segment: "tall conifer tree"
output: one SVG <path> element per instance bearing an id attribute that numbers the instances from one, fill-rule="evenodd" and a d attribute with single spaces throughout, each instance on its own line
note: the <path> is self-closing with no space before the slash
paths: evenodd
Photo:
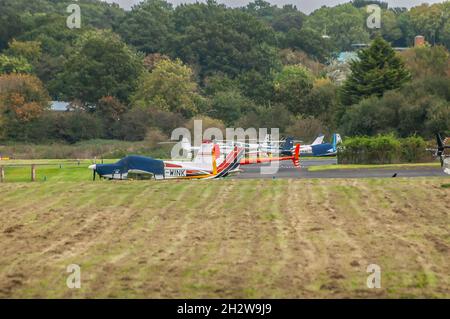
<path id="1" fill-rule="evenodd" d="M 358 52 L 358 59 L 351 61 L 351 74 L 342 87 L 342 100 L 344 104 L 349 105 L 355 104 L 367 97 L 375 95 L 381 97 L 385 91 L 396 89 L 400 87 L 411 78 L 410 74 L 402 60 L 396 54 L 390 44 L 378 36 L 374 40 L 369 48 L 362 50 Z"/>

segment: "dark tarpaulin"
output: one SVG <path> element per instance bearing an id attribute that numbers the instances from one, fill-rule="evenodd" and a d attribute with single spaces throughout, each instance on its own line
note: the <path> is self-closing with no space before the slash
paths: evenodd
<path id="1" fill-rule="evenodd" d="M 156 176 L 157 175 L 164 176 L 164 162 L 160 160 L 142 156 L 136 156 L 128 156 L 124 158 L 113 164 L 101 164 L 97 165 L 96 170 L 100 175 L 121 174 L 128 173 L 129 170 L 137 170 L 146 172 L 151 173 Z"/>

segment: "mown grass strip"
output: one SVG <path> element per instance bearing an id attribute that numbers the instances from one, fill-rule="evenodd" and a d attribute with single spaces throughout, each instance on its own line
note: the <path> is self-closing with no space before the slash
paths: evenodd
<path id="1" fill-rule="evenodd" d="M 308 170 L 312 172 L 317 171 L 335 170 L 352 169 L 402 169 L 427 168 L 437 168 L 441 165 L 438 163 L 408 163 L 406 164 L 349 164 L 327 165 L 321 165 L 309 167 Z"/>

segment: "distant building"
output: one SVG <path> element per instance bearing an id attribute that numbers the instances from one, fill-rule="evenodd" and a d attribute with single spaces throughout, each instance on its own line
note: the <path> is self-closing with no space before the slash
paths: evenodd
<path id="1" fill-rule="evenodd" d="M 51 101 L 50 108 L 52 111 L 56 111 L 61 112 L 68 111 L 70 103 L 69 102 L 59 101 Z"/>
<path id="2" fill-rule="evenodd" d="M 421 47 L 425 46 L 425 37 L 420 35 L 417 35 L 414 40 L 414 47 Z"/>
<path id="3" fill-rule="evenodd" d="M 343 51 L 345 52 L 340 52 L 337 57 L 338 64 L 339 63 L 348 63 L 354 60 L 358 59 L 357 52 L 351 51 L 353 52 L 347 51 Z"/>

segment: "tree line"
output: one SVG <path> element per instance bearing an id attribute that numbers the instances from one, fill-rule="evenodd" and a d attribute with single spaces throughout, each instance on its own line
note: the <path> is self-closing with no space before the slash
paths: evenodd
<path id="1" fill-rule="evenodd" d="M 83 20 L 81 29 L 68 29 L 66 24 L 68 0 L 3 0 L 0 5 L 0 138 L 4 140 L 42 141 L 58 139 L 70 142 L 94 138 L 141 140 L 149 135 L 167 136 L 173 128 L 188 124 L 193 117 L 205 118 L 211 126 L 279 127 L 282 133 L 310 139 L 317 134 L 339 130 L 345 135 L 372 135 L 392 132 L 402 137 L 418 134 L 428 138 L 437 130 L 450 131 L 450 68 L 449 64 L 450 30 L 450 3 L 417 6 L 411 9 L 390 8 L 383 2 L 358 0 L 331 8 L 324 7 L 307 16 L 292 5 L 278 7 L 264 1 L 257 0 L 242 8 L 230 8 L 212 1 L 174 6 L 162 0 L 147 0 L 126 12 L 116 5 L 96 0 L 79 0 Z M 368 29 L 365 24 L 368 14 L 364 8 L 369 3 L 378 3 L 382 8 L 382 29 Z M 338 52 L 352 50 L 353 43 L 371 43 L 369 48 L 359 51 L 356 59 L 347 64 L 335 64 Z M 71 112 L 52 112 L 48 110 L 50 100 L 69 101 Z M 426 36 L 427 45 L 397 53 L 392 48 L 412 46 L 414 38 L 418 34 Z M 345 74 L 343 82 L 336 79 L 335 74 Z"/>

